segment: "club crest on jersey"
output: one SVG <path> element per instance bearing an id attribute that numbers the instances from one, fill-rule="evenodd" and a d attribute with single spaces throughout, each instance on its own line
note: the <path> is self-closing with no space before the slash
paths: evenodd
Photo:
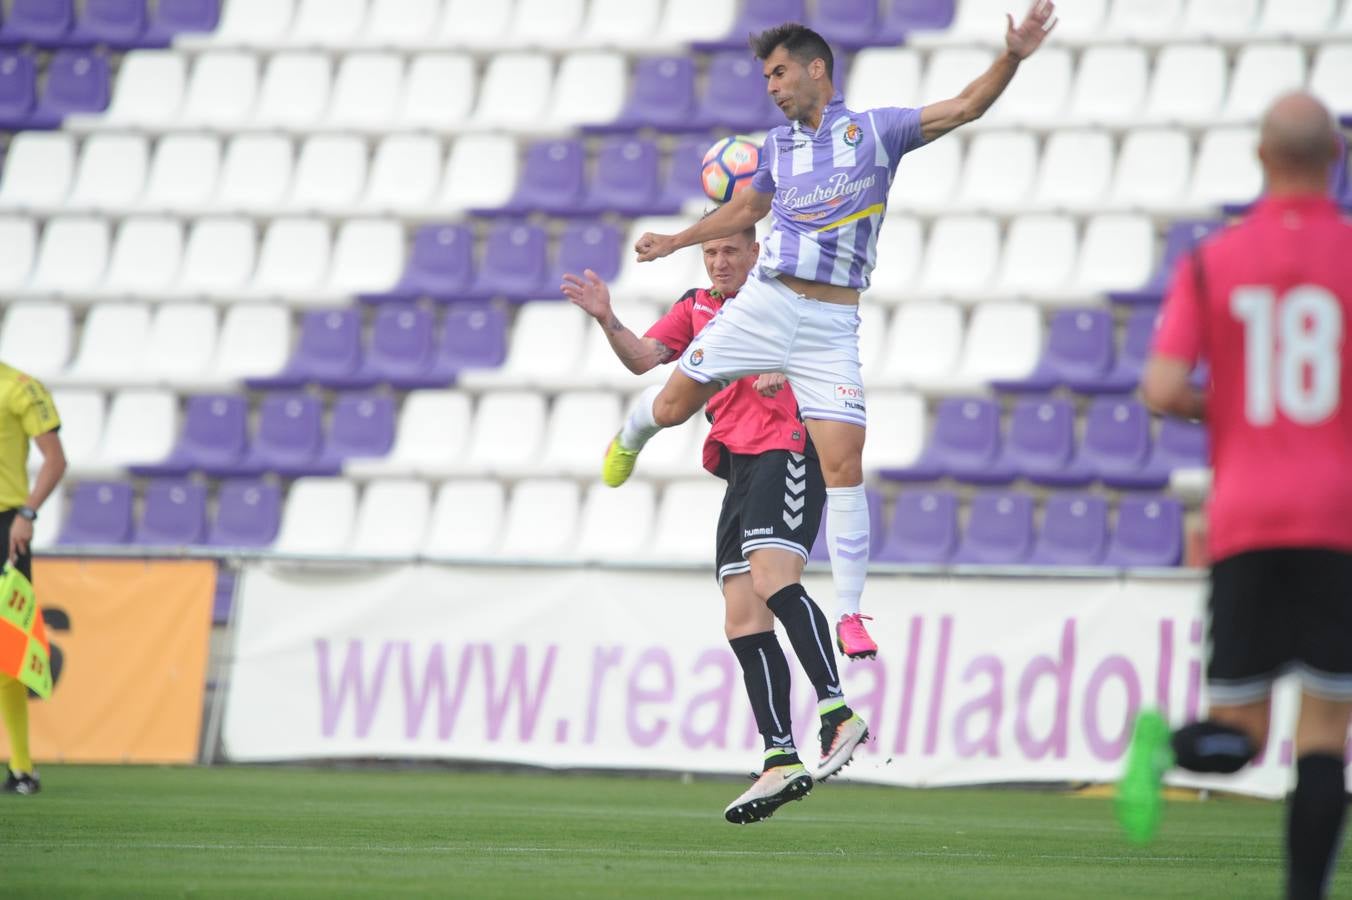
<path id="1" fill-rule="evenodd" d="M 697 367 L 702 364 L 704 357 L 704 353 L 702 349 L 696 349 L 690 353 L 689 360 L 690 364 Z"/>
<path id="2" fill-rule="evenodd" d="M 843 140 L 846 145 L 850 147 L 855 147 L 862 141 L 862 130 L 856 122 L 850 122 L 846 127 L 843 133 Z"/>

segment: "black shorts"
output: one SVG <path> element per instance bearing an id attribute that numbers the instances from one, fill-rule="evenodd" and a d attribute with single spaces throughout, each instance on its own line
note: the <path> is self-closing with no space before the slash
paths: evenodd
<path id="1" fill-rule="evenodd" d="M 757 455 L 730 454 L 728 484 L 717 528 L 716 572 L 720 586 L 727 576 L 750 571 L 748 556 L 753 550 L 772 548 L 797 553 L 806 561 L 819 530 L 826 497 L 824 480 L 815 457 L 784 450 L 776 450 Z"/>
<path id="2" fill-rule="evenodd" d="M 1235 705 L 1255 702 L 1267 696 L 1275 679 L 1289 671 L 1298 673 L 1306 692 L 1334 701 L 1352 700 L 1352 553 L 1316 548 L 1260 549 L 1241 553 L 1214 564 L 1211 571 L 1210 622 L 1210 656 L 1207 669 L 1208 689 L 1212 703 Z"/>

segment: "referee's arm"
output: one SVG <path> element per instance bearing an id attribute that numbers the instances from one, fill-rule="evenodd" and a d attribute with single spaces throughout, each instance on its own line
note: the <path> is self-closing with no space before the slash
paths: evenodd
<path id="1" fill-rule="evenodd" d="M 36 512 L 52 493 L 67 469 L 67 462 L 58 431 L 54 429 L 32 438 L 44 458 L 24 505 Z M 9 531 L 8 559 L 12 562 L 19 556 L 29 552 L 34 527 L 30 520 L 16 515 Z"/>

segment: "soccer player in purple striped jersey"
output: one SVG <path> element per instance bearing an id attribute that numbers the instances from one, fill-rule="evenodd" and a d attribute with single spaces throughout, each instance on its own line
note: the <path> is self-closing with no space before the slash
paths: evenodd
<path id="1" fill-rule="evenodd" d="M 858 609 L 868 563 L 870 527 L 861 460 L 865 436 L 866 408 L 858 354 L 859 297 L 868 286 L 892 178 L 903 155 L 984 114 L 1010 83 L 1021 61 L 1038 49 L 1056 22 L 1052 1 L 1036 0 L 1021 24 L 1007 16 L 1006 51 L 957 96 L 916 109 L 884 108 L 852 112 L 832 84 L 833 54 L 817 32 L 790 22 L 752 37 L 752 49 L 762 62 L 768 92 L 790 122 L 768 133 L 753 183 L 716 212 L 676 235 L 645 233 L 635 246 L 639 261 L 652 261 L 682 248 L 735 235 L 772 213 L 770 230 L 753 273 L 734 303 L 728 304 L 688 348 L 665 386 L 654 386 L 640 396 L 606 454 L 602 480 L 615 487 L 627 479 L 645 442 L 663 428 L 683 423 L 728 383 L 750 374 L 785 372 L 819 455 L 827 489 L 827 543 L 838 600 L 837 642 L 851 659 L 875 655 L 877 647 L 865 629 Z"/>

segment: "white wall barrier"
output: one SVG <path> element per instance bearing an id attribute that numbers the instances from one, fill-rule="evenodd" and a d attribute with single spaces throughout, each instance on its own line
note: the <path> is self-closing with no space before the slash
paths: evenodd
<path id="1" fill-rule="evenodd" d="M 573 568 L 459 568 L 424 565 L 338 570 L 304 569 L 259 562 L 246 564 L 240 585 L 222 745 L 236 761 L 392 757 L 499 761 L 557 767 L 607 767 L 738 773 L 756 769 L 761 751 L 737 665 L 723 638 L 721 598 L 707 573 Z M 871 578 L 864 603 L 881 650 L 877 660 L 843 663 L 848 699 L 870 723 L 874 737 L 845 774 L 853 780 L 909 785 L 1039 781 L 1108 781 L 1116 779 L 1134 711 L 1143 704 L 1163 707 L 1175 722 L 1203 708 L 1203 582 L 1195 578 L 1018 578 L 882 575 Z M 1277 697 L 1272 740 L 1262 760 L 1240 779 L 1214 783 L 1230 790 L 1280 797 L 1289 783 L 1294 690 L 1287 684 Z M 798 672 L 792 706 L 801 746 L 815 759 L 815 696 Z M 812 575 L 807 585 L 830 612 L 830 578 Z"/>

